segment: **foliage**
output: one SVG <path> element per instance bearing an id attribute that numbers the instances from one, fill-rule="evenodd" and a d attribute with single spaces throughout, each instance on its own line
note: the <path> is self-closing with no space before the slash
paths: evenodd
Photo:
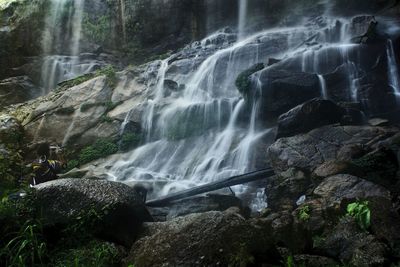
<path id="1" fill-rule="evenodd" d="M 84 16 L 82 26 L 84 34 L 89 38 L 89 40 L 94 42 L 95 43 L 99 44 L 103 44 L 109 37 L 111 33 L 111 23 L 110 16 L 106 15 L 98 17 L 97 17 L 93 19 L 90 18 L 89 14 L 85 13 Z"/>
<path id="2" fill-rule="evenodd" d="M 95 73 L 88 73 L 77 77 L 76 78 L 65 81 L 59 84 L 59 86 L 57 90 L 59 91 L 76 86 L 91 79 L 95 77 Z"/>
<path id="3" fill-rule="evenodd" d="M 361 229 L 366 230 L 370 227 L 371 219 L 371 213 L 370 209 L 368 205 L 368 201 L 356 201 L 358 202 L 354 202 L 347 205 L 347 215 L 352 217 L 354 218 Z"/>
<path id="4" fill-rule="evenodd" d="M 101 122 L 104 123 L 109 123 L 113 122 L 113 119 L 106 115 L 103 115 L 101 118 Z"/>
<path id="5" fill-rule="evenodd" d="M 235 82 L 236 87 L 238 88 L 239 92 L 243 93 L 247 93 L 249 91 L 251 84 L 250 76 L 256 72 L 261 70 L 264 68 L 264 64 L 263 63 L 259 63 L 254 65 L 253 66 L 239 74 Z"/>
<path id="6" fill-rule="evenodd" d="M 0 251 L 0 255 L 4 258 L 8 266 L 33 266 L 37 263 L 42 264 L 46 254 L 46 244 L 43 239 L 43 230 L 40 221 L 36 220 L 29 220 L 25 222 L 17 233 L 14 233 L 15 237 L 10 240 Z"/>
<path id="7" fill-rule="evenodd" d="M 285 267 L 295 267 L 293 256 L 289 255 L 291 256 L 288 256 L 286 260 Z"/>
<path id="8" fill-rule="evenodd" d="M 120 150 L 123 151 L 127 151 L 137 146 L 140 142 L 140 136 L 134 133 L 126 133 L 122 135 L 119 145 Z"/>
<path id="9" fill-rule="evenodd" d="M 100 158 L 102 158 L 115 153 L 118 151 L 118 146 L 113 142 L 107 139 L 101 139 L 97 141 L 92 145 L 87 147 L 86 147 L 81 151 L 79 156 L 80 164 L 84 164 Z"/>
<path id="10" fill-rule="evenodd" d="M 79 166 L 79 161 L 75 159 L 72 159 L 68 161 L 66 171 L 67 172 Z"/>
<path id="11" fill-rule="evenodd" d="M 108 86 L 112 88 L 116 85 L 117 81 L 116 72 L 113 66 L 112 65 L 108 65 L 100 69 L 95 72 L 88 73 L 69 80 L 63 82 L 58 85 L 57 91 L 61 91 L 78 85 L 97 77 L 104 75 L 106 76 L 106 82 Z"/>
<path id="12" fill-rule="evenodd" d="M 83 266 L 97 266 L 102 267 L 117 266 L 119 261 L 118 256 L 118 251 L 115 246 L 105 242 L 101 242 L 96 240 L 93 240 L 85 244 L 80 245 L 80 246 L 62 250 L 54 254 L 54 258 L 52 261 L 52 266 L 58 267 Z"/>
<path id="13" fill-rule="evenodd" d="M 0 223 L 2 226 L 0 229 L 0 234 L 2 238 L 0 242 L 0 265 L 5 266 L 34 266 L 38 264 L 42 265 L 46 255 L 47 247 L 43 237 L 43 230 L 41 220 L 35 217 L 34 214 L 33 196 L 30 191 L 26 188 L 26 195 L 23 199 L 19 198 L 13 200 L 8 197 L 3 197 L 0 206 Z"/>
<path id="14" fill-rule="evenodd" d="M 307 205 L 306 205 L 302 207 L 301 208 L 298 215 L 300 220 L 304 221 L 308 221 L 310 218 L 310 212 L 311 210 L 309 206 Z"/>
<path id="15" fill-rule="evenodd" d="M 249 252 L 245 243 L 240 243 L 239 246 L 237 253 L 231 257 L 229 266 L 238 266 L 243 267 L 247 266 L 252 263 L 254 263 L 255 258 Z"/>
<path id="16" fill-rule="evenodd" d="M 11 151 L 5 152 L 7 151 L 0 151 L 0 197 L 13 189 L 17 186 L 18 179 L 23 173 L 23 164 L 22 157 L 19 152 Z"/>
<path id="17" fill-rule="evenodd" d="M 96 71 L 96 77 L 98 76 L 105 75 L 106 77 L 106 81 L 107 85 L 111 88 L 114 88 L 116 85 L 118 81 L 116 74 L 116 71 L 112 65 L 107 65 L 107 66 L 101 69 Z"/>
<path id="18" fill-rule="evenodd" d="M 106 110 L 105 112 L 109 112 L 110 111 L 120 104 L 120 102 L 116 102 L 108 101 L 106 102 L 101 102 L 87 103 L 83 103 L 80 108 L 81 113 L 82 112 L 85 112 L 92 108 L 92 107 L 103 106 L 107 109 Z"/>

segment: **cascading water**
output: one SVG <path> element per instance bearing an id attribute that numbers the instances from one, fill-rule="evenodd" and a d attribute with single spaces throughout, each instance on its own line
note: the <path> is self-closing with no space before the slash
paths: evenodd
<path id="1" fill-rule="evenodd" d="M 51 7 L 45 22 L 45 27 L 42 40 L 43 56 L 41 75 L 43 94 L 47 93 L 55 87 L 59 82 L 77 77 L 78 76 L 93 71 L 95 64 L 90 60 L 80 60 L 80 43 L 82 31 L 82 25 L 84 4 L 84 0 L 51 0 Z"/>
<path id="2" fill-rule="evenodd" d="M 270 129 L 265 128 L 257 119 L 261 101 L 257 97 L 250 103 L 243 99 L 234 85 L 237 75 L 257 63 L 267 62 L 269 58 L 281 59 L 277 66 L 285 67 L 288 63 L 292 71 L 312 73 L 319 77 L 321 97 L 326 99 L 330 95 L 325 76 L 340 68 L 346 75 L 346 82 L 343 88 L 347 96 L 343 101 L 351 101 L 357 99 L 359 73 L 357 68 L 360 60 L 355 52 L 363 45 L 350 43 L 354 29 L 349 27 L 350 21 L 342 18 L 322 18 L 292 28 L 277 28 L 257 33 L 231 44 L 222 46 L 213 53 L 203 54 L 215 48 L 214 38 L 220 40 L 225 33 L 219 32 L 211 35 L 199 43 L 199 47 L 188 48 L 199 52 L 192 58 L 194 63 L 184 73 L 176 72 L 175 60 L 174 56 L 159 62 L 156 82 L 148 88 L 149 99 L 145 105 L 142 120 L 145 138 L 142 145 L 133 151 L 122 155 L 112 163 L 113 167 L 109 171 L 109 175 L 115 180 L 128 182 L 132 181 L 151 183 L 154 189 L 154 195 L 162 195 L 182 189 L 254 170 L 259 167 L 255 166 L 255 158 L 256 148 L 272 141 L 267 138 Z M 257 85 L 258 94 L 262 94 L 259 77 L 257 73 L 252 78 L 252 83 Z M 165 84 L 166 79 L 176 82 L 179 86 L 172 91 Z M 252 208 L 259 209 L 265 201 L 256 198 Z M 251 188 L 247 186 L 240 186 L 235 189 L 239 194 Z M 255 194 L 263 197 L 263 192 L 259 189 Z M 125 120 L 129 120 L 130 112 Z"/>
<path id="3" fill-rule="evenodd" d="M 399 72 L 396 61 L 395 53 L 392 40 L 388 39 L 387 50 L 387 55 L 388 67 L 389 73 L 388 73 L 390 85 L 392 86 L 393 90 L 396 95 L 397 102 L 399 105 L 400 101 L 400 79 Z"/>
<path id="4" fill-rule="evenodd" d="M 249 0 L 239 0 L 239 11 L 238 30 L 238 39 L 241 40 L 244 38 L 245 34 L 245 30 L 247 19 L 247 7 L 248 3 L 246 2 Z"/>

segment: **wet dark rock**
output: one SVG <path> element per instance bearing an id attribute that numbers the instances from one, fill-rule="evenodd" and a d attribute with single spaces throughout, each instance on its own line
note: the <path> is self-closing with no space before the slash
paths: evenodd
<path id="1" fill-rule="evenodd" d="M 370 147 L 382 140 L 391 136 L 398 131 L 396 128 L 387 128 L 367 126 L 339 126 L 329 125 L 313 130 L 307 133 L 285 138 L 279 139 L 268 148 L 267 152 L 267 156 L 275 172 L 281 172 L 293 167 L 298 168 L 312 172 L 315 168 L 327 161 L 337 159 L 346 160 L 347 154 L 341 150 L 348 146 L 364 147 L 361 152 L 355 151 L 359 157 L 366 153 L 365 148 Z M 339 159 L 340 151 L 344 154 Z"/>
<path id="2" fill-rule="evenodd" d="M 167 79 L 165 80 L 164 81 L 164 89 L 168 90 L 172 92 L 180 91 L 182 87 L 176 82 L 172 80 Z"/>
<path id="3" fill-rule="evenodd" d="M 0 81 L 0 107 L 2 107 L 13 104 L 24 102 L 32 99 L 40 94 L 39 90 L 27 76 L 21 76 L 17 77 L 13 77 L 5 79 Z"/>
<path id="4" fill-rule="evenodd" d="M 366 107 L 366 109 L 371 116 L 382 116 L 382 117 L 386 114 L 397 110 L 396 98 L 393 93 L 393 89 L 387 84 L 383 83 L 384 84 L 367 84 L 361 87 L 358 92 L 359 97 Z"/>
<path id="5" fill-rule="evenodd" d="M 176 266 L 211 265 L 215 264 L 220 266 L 247 264 L 254 260 L 256 262 L 270 258 L 274 254 L 273 241 L 270 237 L 271 231 L 267 224 L 263 225 L 254 224 L 247 221 L 235 211 L 231 210 L 224 212 L 213 211 L 199 214 L 193 214 L 183 217 L 179 217 L 171 221 L 159 223 L 153 223 L 152 229 L 147 231 L 148 235 L 141 238 L 134 244 L 125 263 L 135 262 L 135 265 L 144 266 L 164 266 L 169 265 Z"/>
<path id="6" fill-rule="evenodd" d="M 365 179 L 384 186 L 389 189 L 393 189 L 398 180 L 396 176 L 399 169 L 397 154 L 398 150 L 394 151 L 390 149 L 381 148 L 367 154 L 360 158 L 353 160 L 353 164 L 363 170 L 364 172 L 363 178 Z"/>
<path id="7" fill-rule="evenodd" d="M 17 148 L 17 144 L 22 140 L 24 133 L 23 127 L 21 125 L 18 120 L 11 116 L 2 114 L 4 115 L 0 115 L 0 143 L 7 144 L 14 146 L 14 148 Z"/>
<path id="8" fill-rule="evenodd" d="M 268 200 L 268 207 L 273 210 L 279 210 L 283 207 L 288 206 L 296 207 L 296 202 L 301 196 L 306 194 L 311 185 L 311 181 L 310 177 L 300 170 L 293 168 L 291 168 L 286 171 L 279 173 L 279 175 L 269 178 L 267 182 L 267 186 L 265 190 Z"/>
<path id="9" fill-rule="evenodd" d="M 339 174 L 334 176 L 329 177 L 322 181 L 315 189 L 313 193 L 316 196 L 323 199 L 329 206 L 333 206 L 346 200 L 348 201 L 362 199 L 366 199 L 379 198 L 383 199 L 390 200 L 390 193 L 384 188 L 380 186 L 365 180 L 361 179 L 357 177 L 345 174 Z"/>
<path id="10" fill-rule="evenodd" d="M 241 200 L 233 195 L 208 194 L 205 196 L 197 196 L 175 201 L 167 206 L 162 208 L 148 208 L 155 220 L 162 221 L 174 219 L 174 218 L 194 213 L 198 213 L 212 211 L 223 211 L 229 208 L 233 207 L 237 207 L 243 210 Z"/>
<path id="11" fill-rule="evenodd" d="M 262 97 L 261 112 L 263 119 L 268 119 L 275 118 L 281 114 L 310 99 L 320 96 L 320 88 L 317 75 L 299 72 L 291 72 L 283 70 L 272 70 L 266 69 L 254 74 L 253 77 L 256 77 L 260 80 L 253 84 L 249 92 L 245 95 L 249 96 Z M 262 92 L 260 96 L 257 91 L 258 86 L 260 86 Z"/>
<path id="12" fill-rule="evenodd" d="M 34 189 L 35 202 L 38 206 L 46 225 L 67 225 L 78 217 L 93 210 L 100 215 L 106 212 L 99 223 L 97 234 L 106 239 L 112 241 L 126 245 L 131 245 L 136 238 L 140 229 L 141 224 L 145 221 L 151 221 L 152 219 L 140 197 L 135 190 L 124 184 L 102 180 L 78 179 L 61 179 L 37 185 Z"/>
<path id="13" fill-rule="evenodd" d="M 299 255 L 294 255 L 294 262 L 297 264 L 309 267 L 317 267 L 334 266 L 338 266 L 339 264 L 334 259 L 322 256 L 314 255 L 301 254 Z"/>
<path id="14" fill-rule="evenodd" d="M 379 241 L 373 236 L 361 230 L 360 228 L 353 218 L 349 217 L 344 217 L 339 223 L 323 240 L 318 249 L 322 250 L 324 252 L 329 256 L 339 259 L 344 262 L 347 262 L 354 266 L 384 266 L 384 264 L 388 262 L 387 258 L 389 250 L 385 244 Z"/>
<path id="15" fill-rule="evenodd" d="M 372 126 L 389 126 L 389 120 L 385 119 L 378 118 L 375 118 L 368 120 L 368 123 Z"/>
<path id="16" fill-rule="evenodd" d="M 312 241 L 311 235 L 309 233 L 302 223 L 288 210 L 284 210 L 279 212 L 273 213 L 265 218 L 259 220 L 267 225 L 271 225 L 272 229 L 271 237 L 275 242 L 276 245 L 282 247 L 282 246 L 287 248 L 293 253 L 300 253 L 311 247 Z"/>
<path id="17" fill-rule="evenodd" d="M 281 115 L 278 119 L 278 127 L 277 138 L 292 136 L 301 133 L 307 132 L 313 129 L 320 127 L 324 125 L 334 124 L 340 122 L 341 118 L 345 114 L 345 110 L 341 108 L 331 101 L 327 100 L 317 99 L 312 99 L 292 109 L 286 113 Z"/>
<path id="18" fill-rule="evenodd" d="M 325 178 L 331 176 L 339 174 L 348 174 L 358 176 L 363 174 L 364 173 L 362 169 L 355 165 L 350 162 L 346 161 L 334 160 L 330 160 L 332 161 L 327 161 L 319 166 L 313 171 L 312 175 L 317 179 Z"/>

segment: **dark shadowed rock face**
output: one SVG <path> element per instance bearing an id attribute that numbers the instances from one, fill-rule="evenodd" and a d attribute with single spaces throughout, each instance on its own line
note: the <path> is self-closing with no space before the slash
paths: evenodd
<path id="1" fill-rule="evenodd" d="M 354 176 L 343 174 L 332 176 L 325 179 L 314 191 L 314 195 L 318 197 L 323 199 L 328 205 L 335 205 L 335 203 L 341 203 L 341 201 L 348 200 L 366 199 L 373 198 L 380 198 L 388 200 L 390 199 L 390 194 L 387 190 L 382 187 L 365 180 L 359 178 Z"/>
<path id="2" fill-rule="evenodd" d="M 329 125 L 311 131 L 307 133 L 286 138 L 282 138 L 278 140 L 267 149 L 267 156 L 270 161 L 272 166 L 277 173 L 281 172 L 293 167 L 312 171 L 324 162 L 336 159 L 340 157 L 350 156 L 342 150 L 351 146 L 355 147 L 368 145 L 372 146 L 380 141 L 393 135 L 398 131 L 396 128 L 387 128 L 367 126 L 339 126 Z"/>
<path id="3" fill-rule="evenodd" d="M 278 127 L 277 138 L 284 137 L 292 136 L 296 134 L 303 133 L 321 126 L 340 122 L 341 118 L 345 114 L 345 110 L 341 108 L 331 101 L 327 100 L 317 99 L 313 99 L 294 108 L 286 113 L 281 115 L 278 119 Z"/>
<path id="4" fill-rule="evenodd" d="M 77 179 L 60 179 L 35 186 L 35 200 L 42 214 L 47 225 L 67 225 L 77 217 L 88 213 L 92 210 L 100 214 L 106 210 L 106 214 L 102 219 L 99 227 L 101 235 L 112 241 L 127 245 L 132 244 L 136 237 L 142 222 L 147 221 L 151 221 L 152 219 L 140 198 L 137 194 L 135 190 L 121 183 L 112 182 L 101 180 Z"/>
<path id="5" fill-rule="evenodd" d="M 271 250 L 273 241 L 270 237 L 270 229 L 252 224 L 237 213 L 231 210 L 224 212 L 219 212 L 215 211 L 199 214 L 194 214 L 177 218 L 171 221 L 159 223 L 154 223 L 148 226 L 148 235 L 138 240 L 133 246 L 129 256 L 125 261 L 126 263 L 133 262 L 139 266 L 210 266 L 214 265 L 227 266 L 231 264 L 233 266 L 246 265 L 259 256 L 264 257 L 268 257 L 267 252 Z"/>
<path id="6" fill-rule="evenodd" d="M 320 88 L 317 75 L 300 72 L 293 72 L 282 70 L 273 70 L 265 69 L 253 75 L 253 77 L 258 77 L 257 83 L 253 83 L 249 91 L 245 93 L 248 96 L 261 97 L 262 100 L 261 113 L 264 119 L 268 119 L 275 118 L 281 114 L 310 99 L 320 96 Z"/>
<path id="7" fill-rule="evenodd" d="M 11 104 L 20 103 L 31 99 L 40 94 L 40 92 L 37 87 L 35 87 L 29 77 L 23 76 L 15 77 L 10 78 L 0 81 L 0 108 Z"/>
<path id="8" fill-rule="evenodd" d="M 157 221 L 162 221 L 174 219 L 174 218 L 194 213 L 198 213 L 212 211 L 223 211 L 229 208 L 233 207 L 242 208 L 242 201 L 238 198 L 232 195 L 214 194 L 208 194 L 204 196 L 196 196 L 175 201 L 171 203 L 166 207 L 154 208 L 150 207 L 148 208 L 153 217 Z"/>

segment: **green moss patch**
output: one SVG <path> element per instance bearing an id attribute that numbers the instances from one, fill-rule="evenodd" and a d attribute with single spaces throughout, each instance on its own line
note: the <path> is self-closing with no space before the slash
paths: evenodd
<path id="1" fill-rule="evenodd" d="M 251 85 L 251 81 L 250 76 L 256 72 L 261 70 L 265 67 L 263 63 L 259 63 L 254 65 L 248 69 L 239 74 L 235 82 L 235 84 L 240 93 L 245 94 L 246 94 L 249 92 Z"/>

